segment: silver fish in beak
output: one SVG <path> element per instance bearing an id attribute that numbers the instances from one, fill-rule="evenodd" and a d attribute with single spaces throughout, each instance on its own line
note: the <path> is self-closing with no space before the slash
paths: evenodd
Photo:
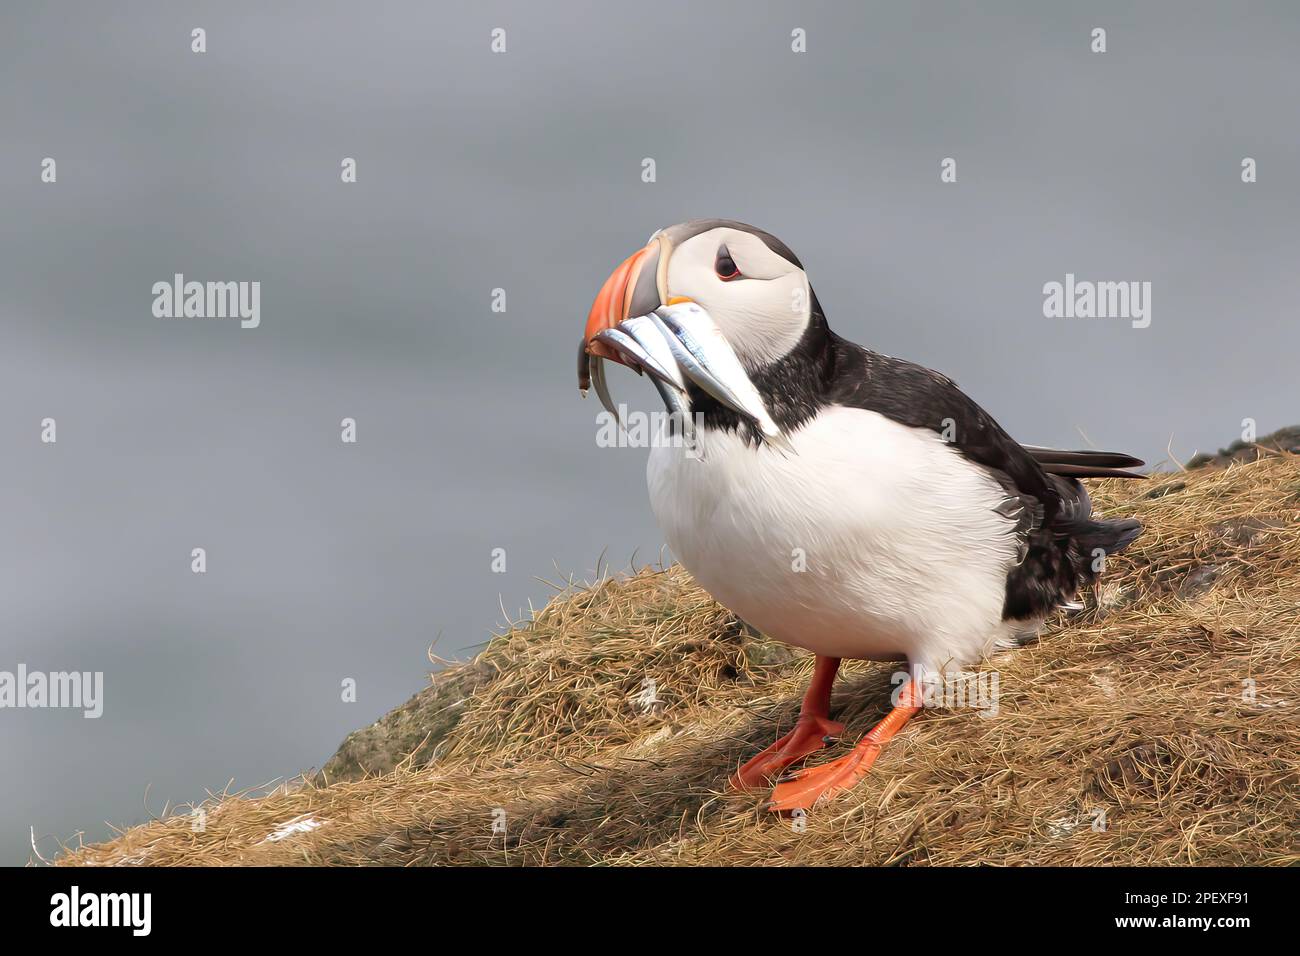
<path id="1" fill-rule="evenodd" d="M 618 327 L 604 330 L 597 335 L 597 340 L 604 342 L 617 352 L 623 364 L 627 365 L 639 374 L 643 371 L 648 373 L 656 380 L 672 387 L 680 387 L 676 379 L 641 345 L 639 341 L 624 330 L 625 323 Z"/>
<path id="2" fill-rule="evenodd" d="M 676 388 L 685 395 L 687 388 L 687 383 L 662 332 L 660 322 L 651 316 L 641 316 L 628 319 L 621 323 L 620 328 L 628 333 L 671 377 Z"/>
<path id="3" fill-rule="evenodd" d="M 705 310 L 695 302 L 681 302 L 656 309 L 654 315 L 659 322 L 669 346 L 683 372 L 701 389 L 748 420 L 769 444 L 792 452 L 788 438 L 771 417 L 760 395 L 723 334 Z"/>
<path id="4" fill-rule="evenodd" d="M 788 438 L 772 419 L 760 395 L 725 338 L 704 309 L 694 302 L 678 302 L 598 331 L 579 355 L 580 389 L 588 381 L 595 388 L 603 406 L 623 424 L 609 392 L 605 376 L 604 355 L 639 372 L 649 373 L 668 411 L 684 421 L 688 431 L 692 414 L 687 383 L 691 383 L 747 420 L 764 441 L 785 451 L 793 451 Z"/>

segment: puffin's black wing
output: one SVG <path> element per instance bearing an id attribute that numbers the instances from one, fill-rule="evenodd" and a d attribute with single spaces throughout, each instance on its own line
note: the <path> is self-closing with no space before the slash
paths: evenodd
<path id="1" fill-rule="evenodd" d="M 904 425 L 935 430 L 967 458 L 994 471 L 1011 492 L 1030 497 L 1040 503 L 1048 520 L 1060 507 L 1060 495 L 1040 461 L 1005 432 L 989 414 L 965 394 L 946 376 L 911 362 L 876 353 L 834 335 L 832 344 L 833 364 L 829 382 L 831 403 L 873 411 Z"/>
<path id="2" fill-rule="evenodd" d="M 1071 477 L 1105 477 L 1140 478 L 1145 476 L 1125 470 L 1145 464 L 1142 460 L 1122 453 L 1087 450 L 1067 451 L 1023 444 L 1024 449 L 1034 458 L 1047 473 Z"/>
<path id="3" fill-rule="evenodd" d="M 1081 477 L 1143 477 L 1123 470 L 1143 463 L 1132 456 L 1109 452 L 1065 451 L 1020 445 L 947 377 L 918 365 L 867 350 L 833 336 L 829 379 L 831 402 L 874 411 L 907 426 L 928 428 L 940 434 L 968 459 L 987 468 L 1009 495 L 998 510 L 1014 522 L 1022 557 L 1008 573 L 1004 617 L 1010 619 L 1039 619 L 1074 598 L 1079 586 L 1097 578 L 1098 556 L 1117 553 L 1137 538 L 1142 526 L 1135 520 L 1095 520 Z"/>
<path id="4" fill-rule="evenodd" d="M 1070 451 L 1032 445 L 1021 446 L 1041 463 L 1048 463 L 1121 467 L 1135 467 L 1145 464 L 1142 460 L 1126 454 L 1093 450 L 1076 450 Z"/>

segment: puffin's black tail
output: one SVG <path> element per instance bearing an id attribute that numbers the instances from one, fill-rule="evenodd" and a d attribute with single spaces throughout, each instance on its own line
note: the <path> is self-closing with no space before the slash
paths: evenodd
<path id="1" fill-rule="evenodd" d="M 1030 534 L 1027 548 L 1019 563 L 1009 571 L 1003 614 L 1004 619 L 1028 620 L 1039 619 L 1058 607 L 1071 605 L 1081 586 L 1093 583 L 1105 569 L 1106 558 L 1121 551 L 1133 542 L 1143 529 L 1136 519 L 1097 520 L 1093 517 L 1091 500 L 1086 489 L 1077 477 L 1057 474 L 1049 470 L 1047 478 L 1059 495 L 1060 506 L 1047 525 Z"/>
<path id="2" fill-rule="evenodd" d="M 1085 560 L 1119 553 L 1136 539 L 1143 529 L 1141 523 L 1135 519 L 1116 519 L 1100 521 L 1088 521 L 1071 529 L 1071 534 L 1076 546 Z"/>
<path id="3" fill-rule="evenodd" d="M 1081 482 L 1076 479 L 1053 475 L 1051 479 L 1062 495 L 1062 513 L 1056 528 L 1057 532 L 1069 538 L 1071 557 L 1080 577 L 1080 583 L 1089 583 L 1096 579 L 1104 567 L 1105 558 L 1121 551 L 1133 542 L 1143 530 L 1140 522 L 1135 519 L 1121 519 L 1099 520 L 1093 518 L 1091 499 Z"/>

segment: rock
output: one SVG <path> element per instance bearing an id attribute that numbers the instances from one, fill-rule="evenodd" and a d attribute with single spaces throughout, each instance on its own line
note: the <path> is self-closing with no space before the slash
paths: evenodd
<path id="1" fill-rule="evenodd" d="M 1220 569 L 1212 565 L 1204 565 L 1195 568 L 1189 572 L 1177 588 L 1177 595 L 1184 599 L 1190 599 L 1198 596 L 1210 590 L 1220 574 Z"/>
<path id="2" fill-rule="evenodd" d="M 1160 486 L 1146 493 L 1144 497 L 1148 499 L 1157 499 L 1182 490 L 1186 489 L 1186 483 L 1182 481 L 1179 481 Z"/>
<path id="3" fill-rule="evenodd" d="M 1300 453 L 1300 425 L 1281 429 L 1252 443 L 1248 443 L 1238 440 L 1216 455 L 1198 454 L 1187 463 L 1187 468 L 1214 467 L 1223 467 L 1236 462 L 1249 462 L 1258 459 L 1262 453 L 1261 449 L 1286 452 L 1295 454 Z"/>
<path id="4" fill-rule="evenodd" d="M 483 664 L 469 662 L 451 666 L 433 675 L 430 685 L 371 725 L 349 734 L 317 776 L 318 783 L 358 780 L 369 774 L 387 774 L 409 755 L 414 754 L 413 765 L 426 765 L 435 755 L 435 747 L 458 723 L 466 700 L 496 674 L 495 670 Z"/>
<path id="5" fill-rule="evenodd" d="M 1288 525 L 1281 520 L 1269 518 L 1242 517 L 1224 520 L 1211 526 L 1209 531 L 1233 545 L 1242 548 L 1248 548 L 1254 545 L 1260 536 L 1268 532 L 1285 529 Z"/>

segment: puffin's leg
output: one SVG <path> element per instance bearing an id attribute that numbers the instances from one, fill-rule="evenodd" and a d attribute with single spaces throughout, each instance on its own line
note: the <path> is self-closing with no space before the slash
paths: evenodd
<path id="1" fill-rule="evenodd" d="M 874 727 L 868 732 L 849 754 L 821 766 L 800 770 L 783 779 L 774 789 L 767 809 L 774 811 L 786 811 L 811 808 L 820 799 L 828 799 L 837 793 L 855 786 L 866 774 L 887 742 L 922 708 L 922 697 L 913 678 L 900 689 L 898 704 Z"/>
<path id="2" fill-rule="evenodd" d="M 820 749 L 843 732 L 843 724 L 829 719 L 829 707 L 832 687 L 840 664 L 840 658 L 817 655 L 811 683 L 802 702 L 800 713 L 793 729 L 746 763 L 731 777 L 730 784 L 735 789 L 751 789 L 765 786 L 769 779 L 797 760 Z"/>

